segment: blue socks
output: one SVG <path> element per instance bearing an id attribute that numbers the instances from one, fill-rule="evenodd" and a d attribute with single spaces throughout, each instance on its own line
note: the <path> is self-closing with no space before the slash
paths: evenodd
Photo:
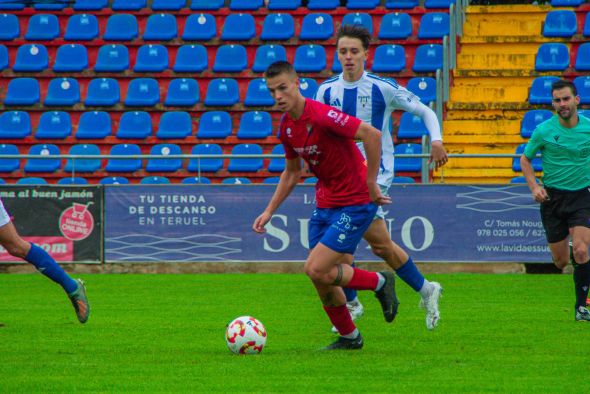
<path id="1" fill-rule="evenodd" d="M 347 303 L 353 301 L 357 298 L 357 290 L 344 287 L 343 290 L 345 294 Z M 356 268 L 356 264 L 353 262 L 351 266 L 354 268 L 355 266 Z"/>
<path id="2" fill-rule="evenodd" d="M 417 292 L 421 290 L 424 284 L 425 279 L 418 269 L 415 265 L 411 257 L 409 257 L 406 263 L 403 264 L 396 272 L 399 277 Z"/>
<path id="3" fill-rule="evenodd" d="M 26 257 L 25 260 L 35 266 L 37 270 L 55 282 L 62 286 L 62 287 L 69 296 L 78 289 L 78 285 L 56 262 L 50 255 L 41 248 L 36 245 L 31 243 L 31 248 Z"/>

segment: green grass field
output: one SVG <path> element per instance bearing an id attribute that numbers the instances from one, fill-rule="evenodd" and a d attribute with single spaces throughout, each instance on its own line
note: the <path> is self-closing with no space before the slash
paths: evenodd
<path id="1" fill-rule="evenodd" d="M 364 392 L 572 392 L 584 390 L 589 362 L 590 324 L 575 322 L 573 316 L 573 285 L 571 275 L 485 275 L 463 274 L 435 275 L 431 278 L 441 282 L 445 290 L 441 305 L 442 320 L 436 331 L 425 330 L 423 313 L 418 307 L 419 297 L 398 279 L 398 294 L 402 302 L 395 323 L 384 323 L 377 300 L 367 291 L 360 296 L 365 306 L 365 316 L 357 323 L 365 339 L 365 347 L 359 352 L 322 352 L 317 350 L 336 338 L 308 279 L 302 275 L 254 274 L 204 275 L 84 275 L 92 308 L 90 320 L 84 327 L 77 322 L 70 304 L 60 288 L 40 275 L 0 275 L 0 392 L 246 392 Z M 265 324 L 268 332 L 267 346 L 260 356 L 236 356 L 229 353 L 224 340 L 225 325 L 234 318 L 245 314 L 255 316 Z"/>

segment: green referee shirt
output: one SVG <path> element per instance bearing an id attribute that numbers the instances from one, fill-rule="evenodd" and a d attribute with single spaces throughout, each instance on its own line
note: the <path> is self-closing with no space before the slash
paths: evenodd
<path id="1" fill-rule="evenodd" d="M 531 161 L 539 150 L 542 156 L 543 176 L 543 182 L 544 186 L 557 189 L 570 191 L 582 189 L 590 185 L 590 119 L 580 116 L 578 124 L 572 128 L 563 127 L 559 122 L 558 116 L 554 115 L 553 117 L 538 125 L 527 144 L 523 154 Z"/>

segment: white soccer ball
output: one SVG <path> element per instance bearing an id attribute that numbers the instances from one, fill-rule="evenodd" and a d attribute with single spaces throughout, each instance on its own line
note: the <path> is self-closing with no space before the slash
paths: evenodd
<path id="1" fill-rule="evenodd" d="M 249 316 L 242 316 L 235 319 L 228 324 L 226 331 L 226 342 L 230 351 L 235 354 L 257 354 L 261 352 L 265 345 L 267 337 L 266 329 L 262 323 L 253 317 Z"/>

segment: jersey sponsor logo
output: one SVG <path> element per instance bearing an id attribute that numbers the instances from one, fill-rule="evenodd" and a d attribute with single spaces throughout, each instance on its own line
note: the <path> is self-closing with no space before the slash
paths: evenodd
<path id="1" fill-rule="evenodd" d="M 357 100 L 360 104 L 364 106 L 370 102 L 371 96 L 357 96 Z"/>
<path id="2" fill-rule="evenodd" d="M 338 112 L 333 110 L 329 110 L 327 114 L 327 116 L 333 119 L 337 119 L 338 117 Z"/>

